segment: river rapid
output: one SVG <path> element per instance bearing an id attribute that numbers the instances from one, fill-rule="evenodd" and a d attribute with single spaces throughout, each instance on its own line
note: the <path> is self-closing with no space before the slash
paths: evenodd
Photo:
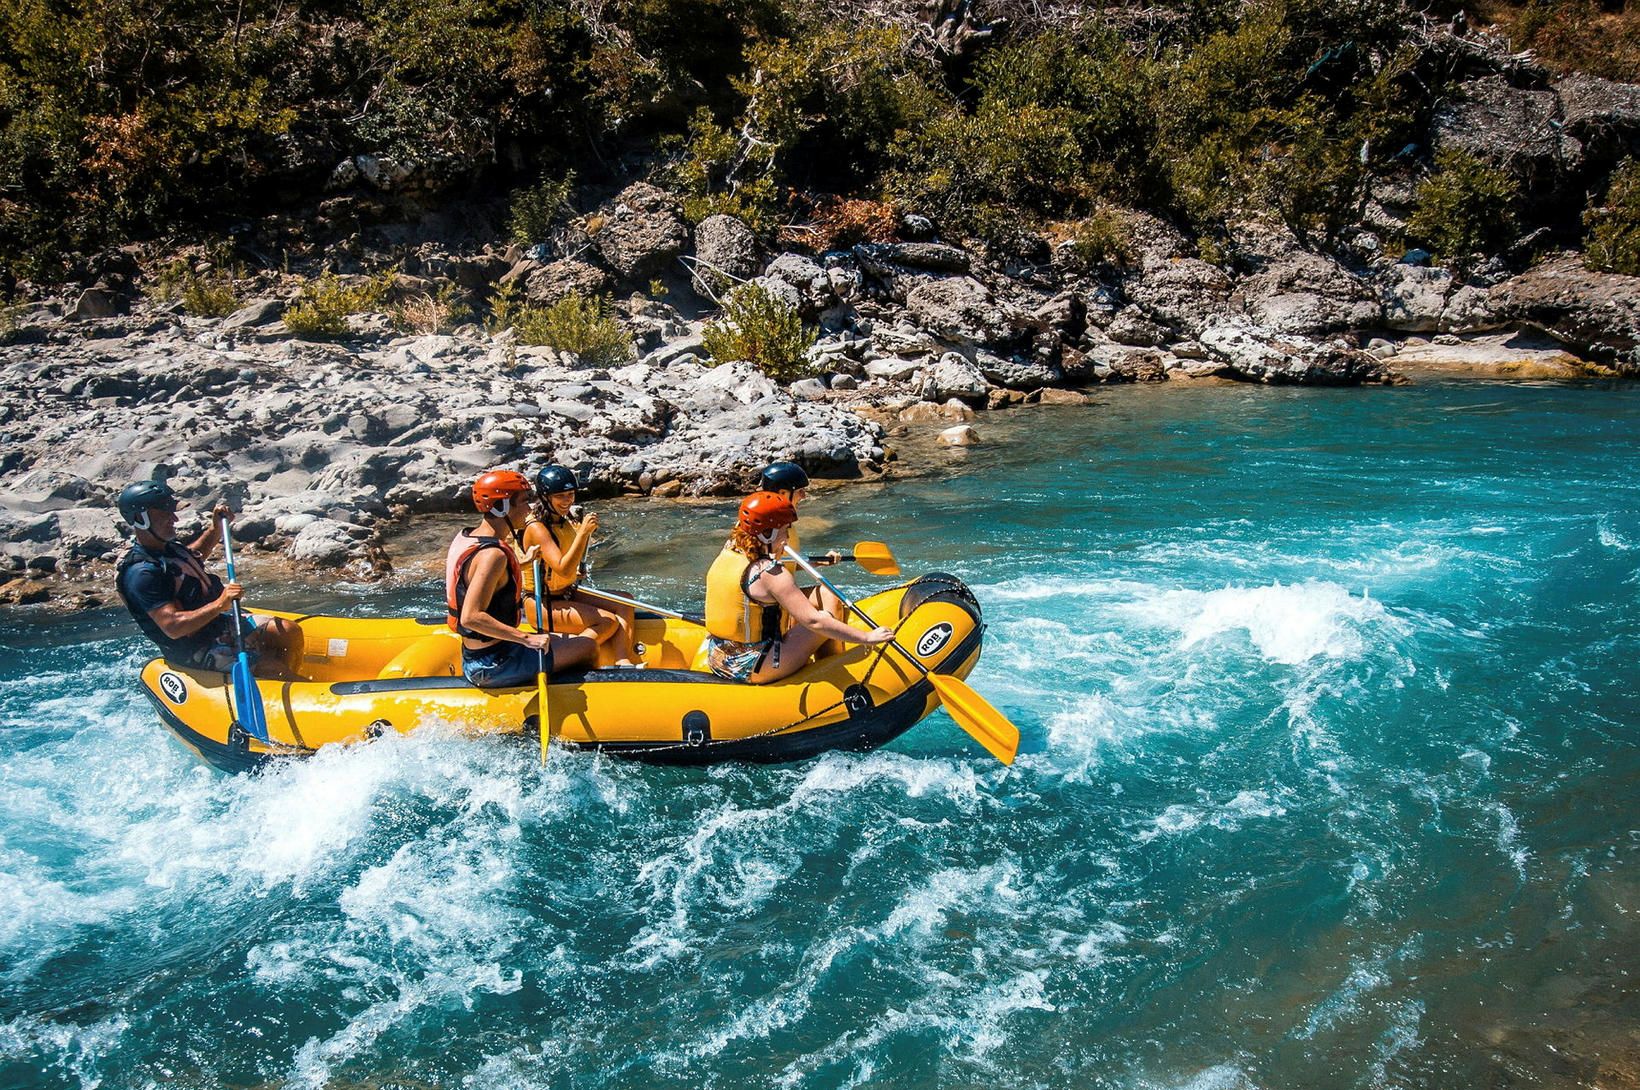
<path id="1" fill-rule="evenodd" d="M 1022 728 L 1019 761 L 1005 770 L 938 713 L 885 750 L 785 766 L 676 771 L 557 751 L 543 768 L 530 746 L 429 728 L 237 779 L 209 770 L 166 736 L 135 687 L 147 647 L 113 611 L 54 621 L 13 613 L 0 643 L 0 1085 L 5 1087 L 1150 1088 L 1635 1085 L 1640 1079 L 1635 965 L 1640 747 L 1640 386 L 1438 383 L 1386 390 L 1112 389 L 1092 408 L 1041 408 L 981 417 L 985 446 L 947 453 L 934 475 L 814 495 L 799 526 L 810 549 L 871 537 L 891 543 L 909 573 L 947 569 L 972 584 L 991 626 L 973 685 Z M 606 507 L 595 578 L 668 604 L 692 605 L 731 506 L 642 502 Z M 285 588 L 282 602 L 359 613 L 436 610 L 437 586 Z"/>

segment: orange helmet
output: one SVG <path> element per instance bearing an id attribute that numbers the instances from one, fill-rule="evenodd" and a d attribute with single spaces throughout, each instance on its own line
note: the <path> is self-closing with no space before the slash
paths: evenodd
<path id="1" fill-rule="evenodd" d="M 509 470 L 493 470 L 480 475 L 472 487 L 472 497 L 475 508 L 482 514 L 505 517 L 514 498 L 528 495 L 531 489 L 527 478 L 521 473 Z"/>
<path id="2" fill-rule="evenodd" d="M 772 540 L 773 531 L 790 526 L 797 520 L 796 508 L 788 498 L 778 493 L 767 491 L 759 491 L 745 498 L 740 504 L 737 524 L 740 529 L 753 534 L 766 541 Z"/>

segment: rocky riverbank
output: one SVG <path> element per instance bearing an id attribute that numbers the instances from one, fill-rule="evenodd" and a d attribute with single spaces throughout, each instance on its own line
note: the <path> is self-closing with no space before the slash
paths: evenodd
<path id="1" fill-rule="evenodd" d="M 1037 401 L 1080 401 L 1097 384 L 1201 379 L 1335 385 L 1401 382 L 1397 353 L 1429 362 L 1431 349 L 1518 329 L 1551 340 L 1577 374 L 1640 374 L 1640 281 L 1585 271 L 1575 254 L 1552 257 L 1515 276 L 1498 267 L 1460 278 L 1446 269 L 1389 261 L 1350 266 L 1266 225 L 1243 229 L 1235 271 L 1198 258 L 1182 233 L 1137 212 L 1126 220 L 1134 251 L 1120 267 L 1083 268 L 1046 238 L 1032 260 L 997 261 L 930 237 L 926 223 L 903 224 L 908 240 L 816 254 L 763 252 L 750 230 L 724 216 L 690 229 L 665 193 L 640 183 L 600 210 L 602 229 L 556 261 L 498 246 L 463 254 L 425 250 L 406 263 L 400 291 L 453 286 L 479 297 L 511 283 L 536 302 L 661 279 L 668 294 L 632 293 L 618 308 L 634 344 L 631 362 L 605 368 L 471 324 L 447 334 L 398 335 L 384 314 L 354 315 L 347 335 L 319 341 L 292 336 L 281 320 L 293 280 L 269 273 L 252 282 L 258 296 L 226 319 L 196 319 L 118 283 L 96 285 L 22 313 L 0 353 L 0 597 L 25 602 L 77 595 L 88 579 L 102 579 L 123 546 L 111 501 L 124 483 L 158 474 L 200 503 L 223 495 L 242 508 L 237 535 L 251 549 L 280 554 L 297 566 L 368 580 L 389 570 L 381 536 L 412 515 L 461 511 L 471 477 L 491 465 L 535 466 L 551 458 L 575 467 L 593 494 L 710 495 L 745 489 L 766 461 L 791 457 L 822 478 L 877 476 L 892 469 L 894 427 L 949 428 L 948 442 L 969 442 L 972 414 Z M 701 336 L 715 282 L 757 281 L 817 328 L 812 377 L 779 384 L 745 362 L 708 360 Z"/>

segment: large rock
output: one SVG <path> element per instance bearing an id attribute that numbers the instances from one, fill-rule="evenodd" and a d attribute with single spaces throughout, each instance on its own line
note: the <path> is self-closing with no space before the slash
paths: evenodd
<path id="1" fill-rule="evenodd" d="M 723 214 L 706 217 L 695 227 L 695 260 L 693 280 L 697 292 L 714 298 L 734 284 L 756 275 L 760 267 L 760 248 L 756 235 L 738 218 Z"/>
<path id="2" fill-rule="evenodd" d="M 355 541 L 350 527 L 346 524 L 327 518 L 316 518 L 301 527 L 290 546 L 289 554 L 294 560 L 319 566 L 338 566 L 349 558 L 355 547 Z"/>
<path id="3" fill-rule="evenodd" d="M 1264 383 L 1339 386 L 1387 382 L 1394 378 L 1376 357 L 1338 342 L 1320 342 L 1297 336 L 1279 336 L 1244 319 L 1230 318 L 1216 322 L 1203 331 L 1199 339 L 1209 354 L 1223 363 L 1231 377 Z"/>
<path id="4" fill-rule="evenodd" d="M 1395 264 L 1382 271 L 1377 278 L 1384 324 L 1387 328 L 1410 332 L 1429 332 L 1437 330 L 1453 286 L 1453 277 L 1443 268 Z"/>
<path id="5" fill-rule="evenodd" d="M 759 280 L 770 291 L 794 305 L 806 316 L 812 316 L 836 301 L 834 287 L 826 269 L 808 257 L 793 253 L 782 253 L 769 262 Z"/>
<path id="6" fill-rule="evenodd" d="M 924 372 L 920 393 L 925 400 L 940 402 L 953 398 L 981 403 L 988 392 L 989 384 L 980 369 L 966 357 L 951 351 L 941 356 L 935 364 Z"/>
<path id="7" fill-rule="evenodd" d="M 1491 289 L 1489 304 L 1495 320 L 1526 323 L 1540 328 L 1582 355 L 1611 364 L 1623 373 L 1640 376 L 1640 278 L 1593 271 L 1584 267 L 1578 254 L 1557 257 Z"/>
<path id="8" fill-rule="evenodd" d="M 1587 75 L 1575 74 L 1555 84 L 1554 90 L 1559 99 L 1561 120 L 1564 132 L 1581 143 L 1588 158 L 1607 166 L 1628 155 L 1640 154 L 1640 85 L 1615 82 Z"/>
<path id="9" fill-rule="evenodd" d="M 1560 100 L 1552 90 L 1525 89 L 1511 85 L 1504 76 L 1494 75 L 1464 83 L 1453 98 L 1437 107 L 1431 125 L 1431 140 L 1437 149 L 1456 148 L 1505 169 L 1528 183 L 1529 187 L 1541 196 L 1578 168 L 1584 151 L 1580 142 L 1565 131 L 1560 118 Z"/>
<path id="10" fill-rule="evenodd" d="M 1232 290 L 1231 280 L 1223 270 L 1200 259 L 1184 257 L 1149 262 L 1126 286 L 1126 295 L 1153 320 L 1195 336 L 1210 322 L 1226 313 Z"/>
<path id="11" fill-rule="evenodd" d="M 1324 334 L 1377 326 L 1381 310 L 1370 286 L 1331 257 L 1306 251 L 1288 233 L 1266 230 L 1257 269 L 1237 284 L 1236 297 L 1255 323 L 1279 333 L 1302 334 Z"/>
<path id="12" fill-rule="evenodd" d="M 595 266 L 575 259 L 563 259 L 531 269 L 526 275 L 524 281 L 525 293 L 530 302 L 538 305 L 549 306 L 572 294 L 590 297 L 608 291 L 611 285 L 610 274 Z"/>
<path id="13" fill-rule="evenodd" d="M 913 319 L 920 327 L 947 341 L 989 345 L 1008 340 L 1013 331 L 1006 314 L 993 297 L 989 289 L 973 277 L 959 276 L 927 281 L 916 286 L 907 294 L 906 305 Z"/>
<path id="14" fill-rule="evenodd" d="M 685 251 L 689 241 L 689 232 L 676 201 L 664 191 L 648 183 L 638 182 L 626 188 L 611 202 L 599 209 L 600 222 L 592 239 L 606 262 L 622 279 L 633 280 L 660 272 Z"/>
<path id="15" fill-rule="evenodd" d="M 1057 384 L 1065 378 L 1062 369 L 1034 359 L 1021 359 L 1017 357 L 1005 357 L 982 350 L 976 353 L 975 362 L 981 373 L 990 382 L 1010 390 L 1027 391 Z"/>

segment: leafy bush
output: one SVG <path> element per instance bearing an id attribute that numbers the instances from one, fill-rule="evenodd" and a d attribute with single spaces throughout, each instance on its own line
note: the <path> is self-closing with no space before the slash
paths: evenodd
<path id="1" fill-rule="evenodd" d="M 716 123 L 709 109 L 701 106 L 688 122 L 689 137 L 683 158 L 673 172 L 683 194 L 682 206 L 685 217 L 694 224 L 716 213 L 736 216 L 755 230 L 766 230 L 772 225 L 776 201 L 776 191 L 772 178 L 747 167 L 749 156 L 745 141 Z"/>
<path id="2" fill-rule="evenodd" d="M 703 334 L 704 346 L 714 362 L 749 361 L 765 374 L 779 381 L 790 381 L 813 374 L 815 370 L 806 355 L 817 339 L 815 330 L 804 325 L 796 310 L 761 285 L 750 283 L 739 286 L 726 297 L 720 315 L 706 326 Z"/>
<path id="3" fill-rule="evenodd" d="M 1640 160 L 1628 159 L 1611 176 L 1604 206 L 1590 209 L 1584 216 L 1588 231 L 1586 237 L 1586 263 L 1591 268 L 1633 276 L 1640 276 Z"/>
<path id="4" fill-rule="evenodd" d="M 630 361 L 635 355 L 632 339 L 613 314 L 607 299 L 572 293 L 545 307 L 527 302 L 516 284 L 509 284 L 498 290 L 492 300 L 488 326 L 493 333 L 511 327 L 520 343 L 545 346 L 572 353 L 594 366 L 613 366 Z"/>
<path id="5" fill-rule="evenodd" d="M 394 274 L 386 273 L 349 284 L 333 273 L 327 273 L 304 284 L 297 299 L 286 308 L 283 319 L 290 332 L 299 336 L 335 336 L 347 332 L 347 317 L 378 307 L 393 284 Z"/>
<path id="6" fill-rule="evenodd" d="M 1061 244 L 1060 252 L 1065 263 L 1072 268 L 1090 270 L 1104 265 L 1123 266 L 1134 260 L 1133 245 L 1128 228 L 1117 208 L 1102 204 L 1094 212 L 1079 220 L 1059 225 L 1051 232 Z"/>
<path id="7" fill-rule="evenodd" d="M 177 259 L 160 271 L 151 294 L 156 299 L 167 302 L 180 301 L 185 312 L 196 317 L 224 317 L 238 308 L 240 299 L 236 286 L 236 277 L 232 272 L 219 268 L 197 275 L 186 260 Z"/>
<path id="8" fill-rule="evenodd" d="M 1138 191 L 1147 173 L 1149 69 L 1115 34 L 1090 32 L 1080 37 L 1052 34 L 1000 50 L 983 59 L 972 83 L 979 97 L 971 114 L 952 107 L 900 135 L 895 147 L 899 164 L 889 177 L 889 189 L 902 204 L 927 213 L 946 227 L 994 240 L 1018 230 L 1022 216 L 1083 212 L 1099 197 Z"/>
<path id="9" fill-rule="evenodd" d="M 1436 172 L 1422 182 L 1416 190 L 1414 208 L 1408 222 L 1408 237 L 1447 261 L 1495 253 L 1516 236 L 1516 207 L 1519 196 L 1519 184 L 1508 174 L 1487 164 L 1467 152 L 1447 148 L 1436 155 Z"/>
<path id="10" fill-rule="evenodd" d="M 550 239 L 554 227 L 575 211 L 569 202 L 574 186 L 574 174 L 572 170 L 559 179 L 546 179 L 535 186 L 518 189 L 513 193 L 507 224 L 508 235 L 513 242 L 527 247 Z"/>
<path id="11" fill-rule="evenodd" d="M 834 198 L 822 202 L 815 211 L 810 223 L 788 227 L 781 232 L 781 243 L 819 250 L 847 248 L 863 242 L 880 243 L 892 241 L 897 236 L 899 216 L 890 202 L 859 198 Z"/>

